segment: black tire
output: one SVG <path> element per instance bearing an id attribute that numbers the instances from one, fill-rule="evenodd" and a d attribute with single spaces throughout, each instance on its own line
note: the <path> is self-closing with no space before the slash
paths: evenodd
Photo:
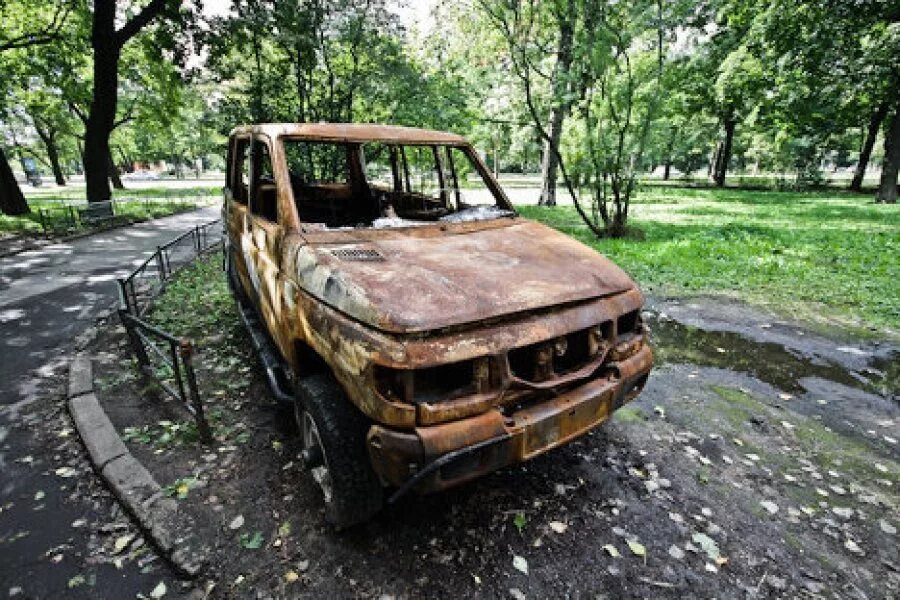
<path id="1" fill-rule="evenodd" d="M 307 466 L 323 493 L 326 520 L 339 530 L 367 521 L 379 511 L 383 504 L 383 491 L 380 481 L 372 468 L 366 446 L 366 437 L 370 424 L 366 418 L 346 397 L 341 387 L 330 374 L 309 375 L 298 382 L 295 413 L 303 444 L 304 452 L 313 445 L 304 434 L 304 414 L 308 415 L 314 424 L 323 456 L 321 459 L 330 478 L 331 492 L 329 496 L 320 480 L 321 470 L 316 475 L 318 456 Z"/>

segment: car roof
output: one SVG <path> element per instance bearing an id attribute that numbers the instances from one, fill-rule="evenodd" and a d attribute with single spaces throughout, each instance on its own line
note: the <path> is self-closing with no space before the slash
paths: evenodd
<path id="1" fill-rule="evenodd" d="M 459 135 L 447 132 L 392 125 L 349 123 L 267 123 L 235 127 L 231 132 L 230 136 L 253 133 L 260 133 L 273 138 L 284 137 L 318 141 L 331 141 L 361 143 L 373 141 L 395 143 L 428 144 L 468 145 L 467 140 Z"/>

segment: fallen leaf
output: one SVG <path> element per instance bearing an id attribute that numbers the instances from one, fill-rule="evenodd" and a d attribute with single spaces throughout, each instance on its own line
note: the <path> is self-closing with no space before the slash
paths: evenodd
<path id="1" fill-rule="evenodd" d="M 760 504 L 765 510 L 771 514 L 776 514 L 780 508 L 774 502 L 768 501 L 761 501 Z"/>
<path id="2" fill-rule="evenodd" d="M 835 514 L 843 519 L 849 519 L 853 517 L 854 512 L 852 508 L 842 507 L 833 507 L 832 510 Z"/>
<path id="3" fill-rule="evenodd" d="M 514 518 L 513 522 L 519 532 L 521 533 L 525 527 L 527 522 L 525 517 L 523 513 L 517 513 Z"/>
<path id="4" fill-rule="evenodd" d="M 882 518 L 883 519 L 879 519 L 879 526 L 882 531 L 887 534 L 892 535 L 896 534 L 896 528 L 890 523 L 886 520 Z"/>
<path id="5" fill-rule="evenodd" d="M 284 521 L 280 526 L 278 530 L 278 534 L 282 537 L 286 537 L 290 534 L 292 529 L 290 521 Z"/>
<path id="6" fill-rule="evenodd" d="M 114 546 L 114 554 L 119 554 L 131 543 L 135 536 L 133 534 L 129 534 L 118 537 L 115 541 Z"/>
<path id="7" fill-rule="evenodd" d="M 299 574 L 293 570 L 289 571 L 285 574 L 285 579 L 287 583 L 292 583 L 296 582 L 299 578 Z"/>
<path id="8" fill-rule="evenodd" d="M 671 545 L 668 550 L 668 554 L 673 558 L 677 560 L 682 559 L 685 555 L 684 551 L 676 545 Z"/>
<path id="9" fill-rule="evenodd" d="M 526 559 L 520 556 L 516 555 L 513 558 L 513 567 L 521 572 L 526 575 L 528 575 L 528 564 Z"/>
<path id="10" fill-rule="evenodd" d="M 620 554 L 616 548 L 616 547 L 611 544 L 607 544 L 602 547 L 610 556 L 614 558 L 619 558 Z"/>
<path id="11" fill-rule="evenodd" d="M 75 469 L 71 467 L 61 467 L 55 470 L 55 475 L 65 478 L 70 478 L 76 475 Z"/>
<path id="12" fill-rule="evenodd" d="M 565 533 L 568 527 L 565 523 L 557 521 L 550 521 L 549 526 L 555 533 L 560 534 Z"/>
<path id="13" fill-rule="evenodd" d="M 510 588 L 509 591 L 510 595 L 516 600 L 526 600 L 526 595 L 522 591 L 517 588 Z"/>
<path id="14" fill-rule="evenodd" d="M 71 589 L 82 585 L 86 582 L 84 576 L 79 574 L 69 579 L 67 583 L 68 588 Z"/>
<path id="15" fill-rule="evenodd" d="M 847 539 L 844 544 L 844 547 L 851 552 L 858 555 L 864 555 L 865 553 L 856 542 L 850 539 Z"/>
<path id="16" fill-rule="evenodd" d="M 632 553 L 638 556 L 642 557 L 646 556 L 646 549 L 641 543 L 632 540 L 628 540 L 627 543 Z"/>
<path id="17" fill-rule="evenodd" d="M 187 482 L 180 482 L 175 488 L 176 495 L 179 499 L 183 499 L 187 498 L 190 488 Z"/>
<path id="18" fill-rule="evenodd" d="M 158 599 L 163 597 L 167 592 L 167 588 L 164 582 L 160 581 L 154 588 L 150 593 L 150 598 L 154 599 Z"/>
<path id="19" fill-rule="evenodd" d="M 34 497 L 34 501 L 38 501 L 42 500 L 45 496 L 45 492 L 41 490 L 39 490 L 35 493 Z"/>
<path id="20" fill-rule="evenodd" d="M 236 530 L 240 528 L 244 525 L 244 517 L 239 514 L 230 522 L 229 527 L 232 530 Z"/>
<path id="21" fill-rule="evenodd" d="M 720 556 L 720 551 L 716 542 L 709 536 L 703 533 L 698 532 L 693 534 L 692 541 L 698 544 L 711 560 L 717 560 Z"/>
<path id="22" fill-rule="evenodd" d="M 251 535 L 247 533 L 240 535 L 240 545 L 246 549 L 257 549 L 262 546 L 264 539 L 261 532 L 257 531 Z"/>

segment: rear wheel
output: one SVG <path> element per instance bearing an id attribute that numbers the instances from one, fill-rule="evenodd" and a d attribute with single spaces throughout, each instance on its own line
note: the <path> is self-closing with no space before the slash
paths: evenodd
<path id="1" fill-rule="evenodd" d="M 338 383 L 328 374 L 315 374 L 298 381 L 298 391 L 295 403 L 295 415 L 301 436 L 303 460 L 321 492 L 325 506 L 325 519 L 339 530 L 368 520 L 381 509 L 383 498 L 382 486 L 371 466 L 364 441 L 370 424 L 363 414 L 350 403 Z"/>

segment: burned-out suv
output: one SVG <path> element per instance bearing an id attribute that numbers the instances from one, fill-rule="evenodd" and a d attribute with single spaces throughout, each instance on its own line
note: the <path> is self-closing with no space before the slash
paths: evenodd
<path id="1" fill-rule="evenodd" d="M 594 428 L 642 390 L 653 360 L 640 314 L 643 297 L 633 281 L 610 260 L 557 231 L 520 217 L 466 139 L 454 134 L 393 126 L 328 124 L 267 124 L 236 128 L 230 136 L 224 213 L 228 236 L 228 271 L 277 397 L 293 401 L 303 443 L 303 458 L 324 495 L 327 519 L 340 528 L 368 519 L 380 508 L 389 489 L 391 501 L 409 491 L 424 492 L 443 489 L 555 448 Z"/>

